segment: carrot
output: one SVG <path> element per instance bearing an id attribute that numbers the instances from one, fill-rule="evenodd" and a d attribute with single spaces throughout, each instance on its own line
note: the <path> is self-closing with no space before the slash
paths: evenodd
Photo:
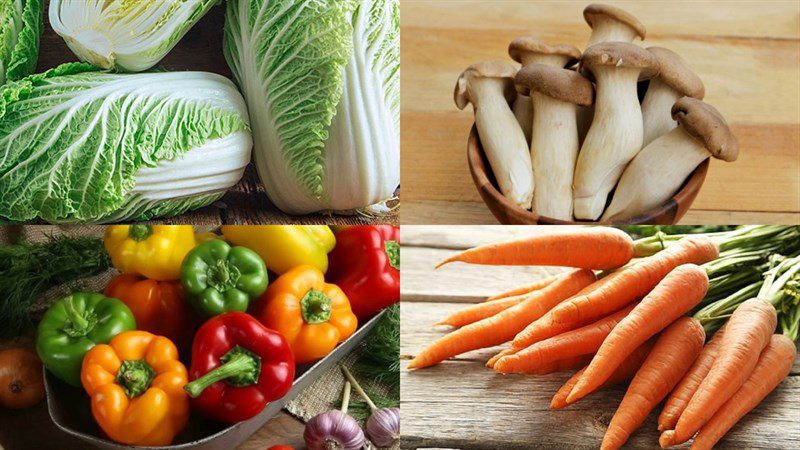
<path id="1" fill-rule="evenodd" d="M 674 269 L 616 326 L 605 340 L 582 376 L 568 396 L 568 402 L 573 402 L 593 391 L 605 382 L 626 357 L 640 345 L 698 304 L 708 289 L 708 278 L 705 270 L 695 264 L 685 264 Z"/>
<path id="2" fill-rule="evenodd" d="M 703 236 L 693 236 L 682 239 L 672 246 L 627 268 L 615 272 L 600 280 L 597 287 L 564 302 L 530 325 L 515 341 L 515 346 L 529 345 L 539 340 L 545 339 L 586 324 L 608 315 L 650 292 L 670 271 L 682 264 L 702 264 L 716 258 L 719 254 L 718 247 L 710 240 Z"/>
<path id="3" fill-rule="evenodd" d="M 773 391 L 790 372 L 796 355 L 797 349 L 791 339 L 783 335 L 772 335 L 768 344 L 762 352 L 755 368 L 747 380 L 731 398 L 721 406 L 708 422 L 700 429 L 690 449 L 697 450 L 710 449 L 743 417 L 760 403 L 769 393 Z"/>
<path id="4" fill-rule="evenodd" d="M 518 349 L 511 347 L 503 350 L 491 358 L 487 361 L 486 366 L 490 368 L 494 368 L 495 363 L 501 358 L 507 355 L 514 354 Z"/>
<path id="5" fill-rule="evenodd" d="M 530 373 L 542 366 L 550 363 L 555 360 L 589 354 L 597 352 L 604 340 L 616 325 L 633 310 L 635 306 L 631 305 L 603 319 L 572 331 L 536 343 L 513 354 L 501 357 L 494 365 L 494 370 L 500 373 Z"/>
<path id="6" fill-rule="evenodd" d="M 601 450 L 618 449 L 625 443 L 633 432 L 640 427 L 654 407 L 666 397 L 690 367 L 702 350 L 705 339 L 705 333 L 703 327 L 698 320 L 690 317 L 684 317 L 677 320 L 664 330 L 650 353 L 634 377 L 621 403 L 611 420 L 601 445 Z"/>
<path id="7" fill-rule="evenodd" d="M 639 347 L 629 356 L 623 362 L 599 389 L 615 385 L 630 380 L 639 369 L 654 345 L 656 337 L 655 336 Z M 571 404 L 566 401 L 568 395 L 580 377 L 585 372 L 585 367 L 573 375 L 556 393 L 553 398 L 550 405 L 550 409 L 563 409 Z"/>
<path id="8" fill-rule="evenodd" d="M 409 368 L 421 368 L 436 364 L 447 358 L 472 350 L 499 345 L 512 339 L 521 329 L 559 303 L 594 281 L 596 277 L 591 270 L 583 269 L 564 274 L 548 286 L 532 295 L 524 301 L 495 315 L 463 327 L 444 336 L 428 346 L 409 363 Z"/>
<path id="9" fill-rule="evenodd" d="M 544 375 L 552 373 L 576 369 L 585 366 L 592 358 L 593 354 L 586 355 L 582 355 L 570 357 L 552 361 L 547 364 L 541 366 L 535 370 L 527 373 L 529 374 L 538 375 Z"/>
<path id="10" fill-rule="evenodd" d="M 438 264 L 437 268 L 445 264 L 456 261 L 474 264 L 497 265 L 523 265 L 558 266 L 602 270 L 617 268 L 627 263 L 634 254 L 633 240 L 623 231 L 613 228 L 602 227 L 566 228 L 556 227 L 547 227 L 547 231 L 533 236 L 492 244 L 475 247 L 452 256 Z"/>
<path id="11" fill-rule="evenodd" d="M 717 332 L 711 340 L 705 347 L 690 369 L 670 395 L 667 400 L 658 419 L 658 431 L 673 430 L 679 418 L 699 386 L 707 375 L 715 359 L 719 349 L 724 328 Z"/>
<path id="12" fill-rule="evenodd" d="M 487 302 L 504 298 L 512 297 L 537 291 L 549 285 L 557 276 L 551 276 L 523 286 L 522 286 L 491 296 L 486 299 Z"/>
<path id="13" fill-rule="evenodd" d="M 457 328 L 470 324 L 494 315 L 524 301 L 530 294 L 504 298 L 471 305 L 453 313 L 437 323 L 436 325 L 448 325 Z"/>
<path id="14" fill-rule="evenodd" d="M 659 441 L 662 447 L 680 444 L 690 439 L 743 384 L 752 373 L 762 351 L 769 342 L 777 324 L 777 317 L 775 309 L 771 304 L 757 297 L 743 302 L 734 312 L 729 319 L 720 343 L 720 348 L 708 374 L 697 389 L 679 419 L 674 430 L 663 431 Z"/>

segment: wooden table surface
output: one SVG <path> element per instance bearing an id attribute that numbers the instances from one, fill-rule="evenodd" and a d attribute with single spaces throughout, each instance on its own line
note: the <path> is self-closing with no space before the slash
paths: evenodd
<path id="1" fill-rule="evenodd" d="M 212 225 L 227 224 L 288 224 L 292 223 L 315 224 L 334 224 L 339 225 L 354 224 L 385 223 L 398 224 L 399 207 L 389 216 L 371 220 L 359 215 L 346 216 L 341 215 L 312 214 L 301 216 L 291 216 L 284 213 L 274 206 L 268 198 L 255 170 L 252 163 L 248 166 L 243 179 L 218 202 L 201 209 L 177 217 L 161 220 L 164 222 Z M 190 70 L 214 72 L 233 79 L 232 74 L 225 60 L 222 49 L 222 40 L 225 8 L 225 4 L 221 3 L 210 10 L 186 35 L 159 64 L 170 70 Z M 77 57 L 68 48 L 61 37 L 57 35 L 49 25 L 47 7 L 45 7 L 45 27 L 41 42 L 37 71 L 43 71 L 54 67 L 62 63 L 76 61 Z"/>
<path id="2" fill-rule="evenodd" d="M 556 268 L 475 266 L 456 263 L 434 271 L 434 265 L 457 250 L 531 233 L 529 227 L 403 226 L 401 313 L 401 407 L 403 414 L 403 448 L 514 449 L 591 449 L 599 446 L 608 423 L 625 391 L 621 387 L 599 392 L 564 410 L 551 412 L 548 408 L 552 395 L 572 373 L 561 373 L 542 376 L 498 375 L 483 365 L 500 347 L 471 352 L 429 368 L 410 372 L 406 368 L 408 361 L 426 345 L 444 333 L 432 324 L 467 303 L 481 301 L 487 296 L 563 270 Z M 742 420 L 716 448 L 800 449 L 800 356 L 789 377 L 759 406 Z M 627 448 L 658 449 L 655 412 L 629 441 Z"/>
<path id="3" fill-rule="evenodd" d="M 705 82 L 707 102 L 717 107 L 729 122 L 741 145 L 738 162 L 713 161 L 705 185 L 682 223 L 800 223 L 800 25 L 800 2 L 796 1 L 608 1 L 636 15 L 647 28 L 646 46 L 665 46 L 683 56 Z M 590 32 L 581 12 L 590 1 L 522 1 L 402 0 L 402 173 L 404 211 L 400 222 L 407 224 L 491 224 L 497 222 L 482 202 L 469 174 L 466 158 L 466 140 L 473 120 L 472 107 L 460 112 L 453 103 L 452 92 L 457 76 L 472 62 L 493 59 L 507 59 L 507 44 L 515 37 L 531 34 L 550 43 L 571 44 L 583 49 Z"/>

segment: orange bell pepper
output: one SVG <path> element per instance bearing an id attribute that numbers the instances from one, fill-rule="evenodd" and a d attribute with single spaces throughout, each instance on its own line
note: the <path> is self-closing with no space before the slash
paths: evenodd
<path id="1" fill-rule="evenodd" d="M 199 322 L 192 309 L 184 299 L 182 287 L 180 281 L 158 281 L 146 278 L 137 274 L 120 274 L 113 278 L 102 292 L 105 296 L 119 299 L 129 307 L 135 318 L 138 329 L 166 337 L 177 344 L 179 348 L 189 348 L 196 326 Z"/>
<path id="2" fill-rule="evenodd" d="M 107 344 L 95 345 L 85 356 L 82 364 L 81 379 L 84 388 L 91 398 L 92 414 L 100 427 L 113 441 L 129 445 L 158 446 L 169 445 L 177 434 L 185 427 L 189 416 L 189 396 L 182 388 L 187 384 L 187 370 L 179 360 L 177 348 L 169 339 L 143 331 L 127 331 L 118 335 Z"/>
<path id="3" fill-rule="evenodd" d="M 357 327 L 357 319 L 351 309 L 348 298 L 338 286 L 326 283 L 322 272 L 317 268 L 307 265 L 302 265 L 289 270 L 272 283 L 254 307 L 256 317 L 267 327 L 283 334 L 291 346 L 297 363 L 304 363 L 319 359 L 330 353 L 338 344 L 352 335 Z"/>

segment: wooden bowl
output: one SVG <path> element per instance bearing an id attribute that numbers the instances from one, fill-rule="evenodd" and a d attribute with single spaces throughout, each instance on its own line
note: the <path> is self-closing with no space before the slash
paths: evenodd
<path id="1" fill-rule="evenodd" d="M 537 215 L 514 204 L 502 195 L 497 184 L 485 155 L 475 126 L 473 126 L 468 140 L 467 153 L 469 165 L 473 180 L 484 202 L 500 223 L 505 224 L 579 224 L 602 223 L 589 221 L 565 221 Z M 644 213 L 629 219 L 613 223 L 620 224 L 652 224 L 667 225 L 676 224 L 683 217 L 690 207 L 705 180 L 710 160 L 706 160 L 691 174 L 678 192 L 671 198 L 663 204 Z"/>

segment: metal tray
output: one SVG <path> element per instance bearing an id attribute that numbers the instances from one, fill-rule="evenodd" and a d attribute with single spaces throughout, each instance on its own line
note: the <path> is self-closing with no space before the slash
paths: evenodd
<path id="1" fill-rule="evenodd" d="M 309 385 L 353 350 L 375 325 L 384 313 L 384 311 L 360 327 L 351 337 L 341 344 L 331 353 L 316 363 L 297 366 L 296 375 L 292 388 L 284 397 L 271 403 L 257 416 L 247 421 L 229 425 L 204 419 L 195 414 L 191 416 L 187 428 L 177 436 L 173 445 L 161 447 L 130 446 L 116 443 L 102 437 L 102 432 L 96 424 L 91 413 L 90 402 L 83 389 L 74 387 L 54 377 L 45 368 L 45 387 L 49 415 L 58 428 L 98 448 L 105 449 L 170 449 L 217 450 L 235 448 L 260 428 Z"/>

